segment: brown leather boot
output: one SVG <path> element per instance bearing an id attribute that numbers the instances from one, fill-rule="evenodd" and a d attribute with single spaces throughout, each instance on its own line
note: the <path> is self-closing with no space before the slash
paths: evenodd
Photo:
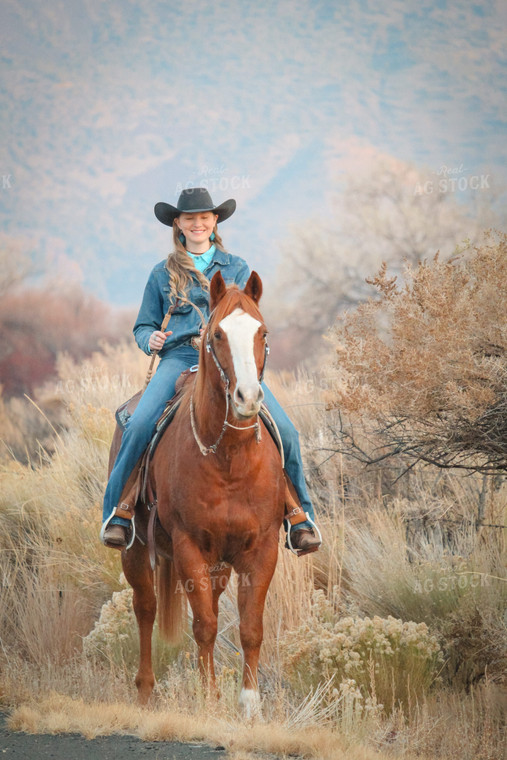
<path id="1" fill-rule="evenodd" d="M 127 545 L 127 534 L 128 528 L 118 524 L 109 524 L 105 530 L 103 535 L 104 543 L 112 548 L 116 548 L 121 549 Z"/>
<path id="2" fill-rule="evenodd" d="M 321 545 L 321 541 L 312 528 L 303 528 L 301 529 L 292 531 L 290 536 L 293 549 L 297 552 L 298 556 L 300 556 L 317 551 Z"/>

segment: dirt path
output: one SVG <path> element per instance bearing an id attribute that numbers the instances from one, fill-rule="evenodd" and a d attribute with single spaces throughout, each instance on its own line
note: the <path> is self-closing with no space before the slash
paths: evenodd
<path id="1" fill-rule="evenodd" d="M 214 760 L 227 757 L 224 748 L 214 748 L 200 744 L 183 744 L 175 742 L 146 742 L 132 736 L 116 735 L 88 740 L 77 734 L 39 734 L 35 735 L 8 731 L 5 725 L 6 715 L 0 712 L 0 758 L 20 760 L 104 760 L 139 760 L 200 760 Z"/>

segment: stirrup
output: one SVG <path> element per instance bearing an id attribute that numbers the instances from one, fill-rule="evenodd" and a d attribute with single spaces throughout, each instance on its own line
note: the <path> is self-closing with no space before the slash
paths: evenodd
<path id="1" fill-rule="evenodd" d="M 135 514 L 130 521 L 130 526 L 126 529 L 129 531 L 130 537 L 128 541 L 126 546 L 124 547 L 125 551 L 131 548 L 133 544 L 136 537 L 135 522 Z M 116 507 L 115 507 L 110 515 L 103 524 L 100 533 L 100 539 L 103 544 L 109 548 L 111 548 L 112 544 L 110 546 L 105 540 L 104 535 L 105 531 L 109 524 L 111 520 L 115 515 Z"/>
<path id="2" fill-rule="evenodd" d="M 287 534 L 286 538 L 288 547 L 292 553 L 299 557 L 300 555 L 297 550 L 293 547 L 291 537 L 291 532 L 293 528 L 298 526 L 292 526 L 289 520 L 285 517 L 285 521 L 287 525 Z M 322 535 L 319 528 L 311 518 L 307 512 L 305 513 L 307 520 L 312 526 L 315 530 L 318 537 L 322 546 Z"/>

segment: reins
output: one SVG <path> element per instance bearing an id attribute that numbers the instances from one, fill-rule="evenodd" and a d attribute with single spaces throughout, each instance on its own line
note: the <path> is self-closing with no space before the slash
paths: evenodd
<path id="1" fill-rule="evenodd" d="M 160 329 L 161 332 L 165 332 L 168 326 L 170 320 L 173 314 L 180 302 L 185 302 L 190 304 L 197 312 L 201 320 L 201 325 L 204 329 L 206 325 L 206 320 L 201 310 L 191 301 L 185 297 L 179 296 L 173 304 L 168 309 L 165 315 L 162 323 Z M 146 389 L 153 375 L 153 370 L 156 357 L 160 350 L 153 350 L 151 359 L 147 374 L 145 379 L 145 383 L 143 389 L 143 394 Z"/>
<path id="2" fill-rule="evenodd" d="M 223 425 L 219 435 L 215 443 L 209 446 L 205 446 L 200 439 L 196 428 L 193 399 L 193 393 L 190 399 L 190 418 L 192 431 L 196 442 L 202 455 L 206 456 L 211 453 L 216 454 L 219 445 L 228 427 L 238 430 L 243 430 L 256 429 L 256 440 L 258 444 L 261 439 L 261 428 L 258 420 L 253 425 L 245 426 L 236 426 L 227 421 L 229 409 L 229 392 L 228 385 L 223 387 L 225 392 L 226 406 L 225 417 Z"/>

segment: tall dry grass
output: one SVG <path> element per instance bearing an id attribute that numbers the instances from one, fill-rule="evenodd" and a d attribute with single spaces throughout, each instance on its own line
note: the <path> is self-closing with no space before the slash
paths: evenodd
<path id="1" fill-rule="evenodd" d="M 56 398 L 65 408 L 65 421 L 53 434 L 51 455 L 41 446 L 38 458 L 27 465 L 12 459 L 3 459 L 0 513 L 4 529 L 0 536 L 0 699 L 14 709 L 12 725 L 36 730 L 129 731 L 154 738 L 198 736 L 212 742 L 216 736 L 207 717 L 220 726 L 231 752 L 246 753 L 253 749 L 280 754 L 294 752 L 317 758 L 419 757 L 475 760 L 501 757 L 503 722 L 500 702 L 504 695 L 505 643 L 505 544 L 484 531 L 452 527 L 452 540 L 437 540 L 439 519 L 474 516 L 483 491 L 481 479 L 417 470 L 395 484 L 397 470 L 377 467 L 364 471 L 358 463 L 334 453 L 335 429 L 323 402 L 327 383 L 323 375 L 268 375 L 268 383 L 292 416 L 300 432 L 308 479 L 326 543 L 318 554 L 299 560 L 281 547 L 278 567 L 267 597 L 261 667 L 261 691 L 266 725 L 244 730 L 236 709 L 241 667 L 237 610 L 232 586 L 222 597 L 216 651 L 222 700 L 216 704 L 202 689 L 195 666 L 195 646 L 190 636 L 157 667 L 159 677 L 152 708 L 140 717 L 129 705 L 134 698 L 135 623 L 131 617 L 111 627 L 111 648 L 96 656 L 82 645 L 114 592 L 121 591 L 119 554 L 100 546 L 98 535 L 115 406 L 142 386 L 146 365 L 139 353 L 125 347 L 108 350 L 79 365 L 66 358 L 60 359 L 58 383 L 44 389 L 45 398 Z M 379 617 L 426 623 L 439 640 L 445 659 L 439 679 L 412 699 L 392 701 L 387 711 L 379 708 L 373 680 L 364 684 L 335 683 L 328 672 L 310 689 L 290 680 L 283 664 L 288 636 L 312 619 L 312 590 L 321 589 L 336 616 Z M 504 520 L 506 504 L 505 488 L 487 490 L 487 513 Z M 424 531 L 408 529 L 422 519 Z M 172 726 L 191 726 L 179 735 Z"/>
<path id="2" fill-rule="evenodd" d="M 61 357 L 59 363 L 59 380 L 52 386 L 41 389 L 37 413 L 44 418 L 43 406 L 58 405 L 66 410 L 58 429 L 45 420 L 52 430 L 51 453 L 31 435 L 34 431 L 20 428 L 27 441 L 27 448 L 33 451 L 38 443 L 38 456 L 24 465 L 12 456 L 4 456 L 1 463 L 0 511 L 3 529 L 0 535 L 0 627 L 4 647 L 18 649 L 36 663 L 48 658 L 54 663 L 62 662 L 81 647 L 79 637 L 88 632 L 102 604 L 118 586 L 120 566 L 116 553 L 106 551 L 97 540 L 103 492 L 107 476 L 107 456 L 114 425 L 112 412 L 120 399 L 127 398 L 142 384 L 143 367 L 131 349 L 121 346 L 101 353 L 78 365 L 67 357 Z M 12 451 L 11 436 L 18 441 L 19 429 L 3 429 L 5 451 Z M 26 402 L 31 411 L 35 403 Z"/>

